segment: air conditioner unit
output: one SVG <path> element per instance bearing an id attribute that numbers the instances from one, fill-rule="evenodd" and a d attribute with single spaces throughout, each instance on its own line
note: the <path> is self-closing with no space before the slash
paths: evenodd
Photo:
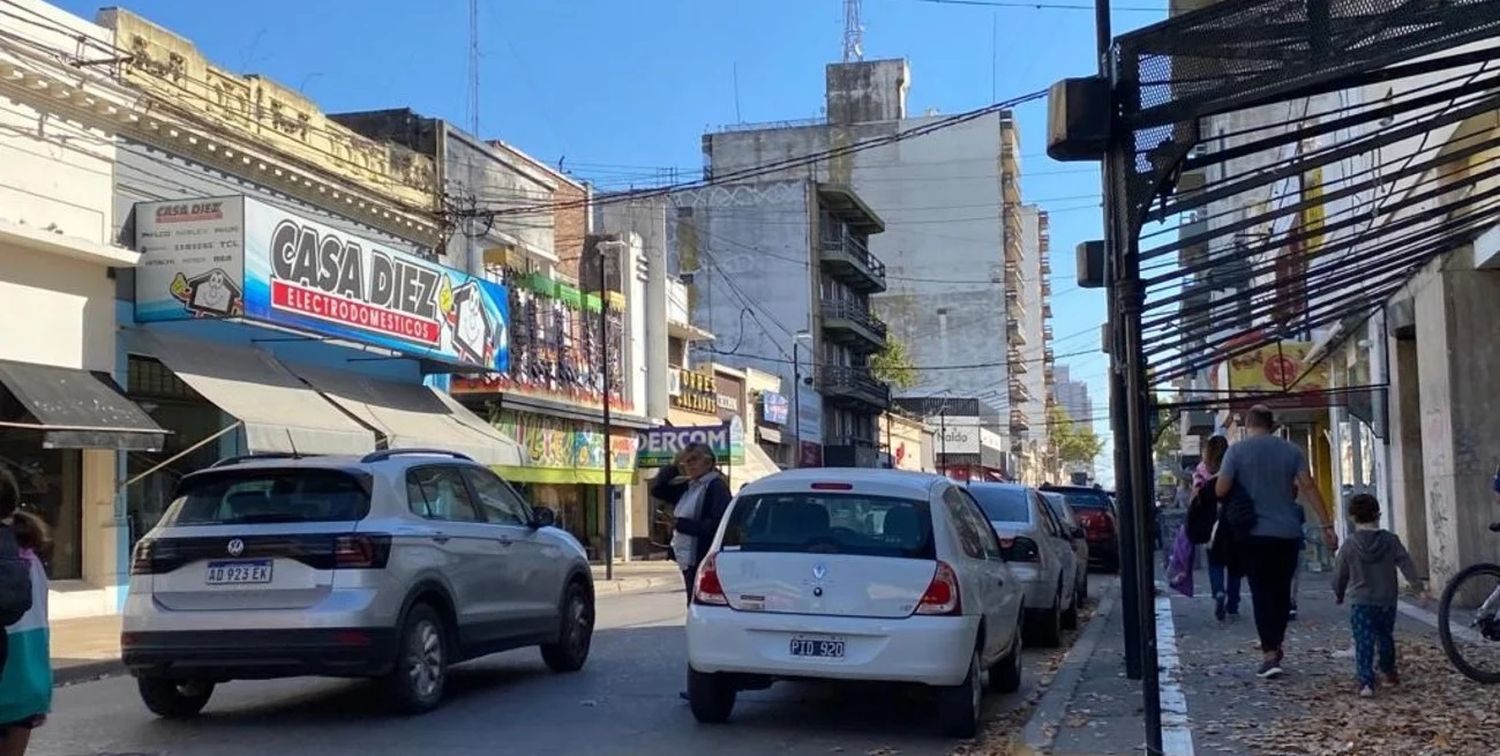
<path id="1" fill-rule="evenodd" d="M 682 392 L 682 379 L 681 370 L 677 369 L 673 369 L 669 371 L 668 380 L 668 395 L 673 397 L 680 396 Z"/>

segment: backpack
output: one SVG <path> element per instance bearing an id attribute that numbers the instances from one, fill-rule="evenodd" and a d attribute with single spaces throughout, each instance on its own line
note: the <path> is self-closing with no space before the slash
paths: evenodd
<path id="1" fill-rule="evenodd" d="M 1219 517 L 1219 502 L 1214 486 L 1216 478 L 1211 478 L 1198 487 L 1189 503 L 1185 523 L 1189 540 L 1194 544 L 1207 544 L 1211 539 L 1215 523 Z"/>
<path id="2" fill-rule="evenodd" d="M 0 627 L 8 627 L 16 623 L 31 609 L 33 601 L 30 564 L 21 556 L 19 545 L 11 528 L 0 525 Z"/>

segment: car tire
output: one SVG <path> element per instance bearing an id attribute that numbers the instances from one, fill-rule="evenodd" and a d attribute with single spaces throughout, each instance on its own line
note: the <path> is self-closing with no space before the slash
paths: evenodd
<path id="1" fill-rule="evenodd" d="M 734 707 L 737 695 L 737 690 L 726 676 L 721 674 L 702 673 L 690 668 L 688 676 L 688 695 L 691 711 L 698 722 L 706 724 L 721 724 L 728 721 Z"/>
<path id="2" fill-rule="evenodd" d="M 1011 649 L 990 668 L 989 675 L 990 683 L 993 690 L 1003 693 L 1011 693 L 1016 691 L 1020 688 L 1022 680 L 1022 665 L 1023 653 L 1022 629 L 1019 625 L 1015 628 Z"/>
<path id="3" fill-rule="evenodd" d="M 175 679 L 160 677 L 144 676 L 137 679 L 140 696 L 147 708 L 156 715 L 169 719 L 183 719 L 197 716 L 207 704 L 215 688 L 215 683 L 206 681 Z"/>
<path id="4" fill-rule="evenodd" d="M 415 604 L 408 612 L 401 628 L 395 668 L 384 680 L 390 700 L 398 711 L 408 714 L 421 714 L 435 709 L 442 701 L 449 663 L 450 633 L 441 615 L 430 604 Z"/>
<path id="5" fill-rule="evenodd" d="M 1076 604 L 1080 607 L 1087 602 L 1089 596 L 1088 581 L 1088 571 L 1085 567 L 1080 576 L 1079 584 L 1077 588 L 1077 595 Z"/>
<path id="6" fill-rule="evenodd" d="M 556 644 L 543 644 L 540 649 L 545 664 L 555 673 L 567 673 L 579 671 L 584 665 L 589 655 L 595 618 L 595 609 L 586 589 L 577 582 L 570 584 L 561 608 L 559 639 Z"/>
<path id="7" fill-rule="evenodd" d="M 972 653 L 968 673 L 960 684 L 941 688 L 938 696 L 939 716 L 944 734 L 950 737 L 968 739 L 976 736 L 982 715 L 983 693 L 980 650 L 976 648 Z"/>
<path id="8" fill-rule="evenodd" d="M 1060 607 L 1055 603 L 1051 608 L 1037 611 L 1028 618 L 1029 622 L 1027 642 L 1032 645 L 1040 647 L 1053 648 L 1058 647 L 1061 643 L 1062 625 L 1062 613 Z"/>
<path id="9" fill-rule="evenodd" d="M 1074 630 L 1078 627 L 1079 611 L 1079 599 L 1076 584 L 1073 589 L 1068 592 L 1069 600 L 1067 609 L 1061 613 L 1060 620 L 1060 628 L 1063 630 Z"/>

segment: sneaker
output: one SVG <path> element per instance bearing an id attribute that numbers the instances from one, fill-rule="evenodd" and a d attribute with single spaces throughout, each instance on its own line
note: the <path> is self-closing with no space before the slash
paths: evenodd
<path id="1" fill-rule="evenodd" d="M 1298 610 L 1295 604 L 1290 607 L 1288 618 L 1290 622 L 1298 619 Z"/>
<path id="2" fill-rule="evenodd" d="M 1284 672 L 1279 658 L 1273 658 L 1264 661 L 1256 674 L 1262 679 L 1270 680 L 1281 676 Z"/>
<path id="3" fill-rule="evenodd" d="M 1361 687 L 1358 692 L 1358 696 L 1362 698 L 1371 698 L 1374 696 L 1375 692 L 1372 686 L 1366 684 Z"/>
<path id="4" fill-rule="evenodd" d="M 1223 595 L 1215 595 L 1215 610 L 1214 615 L 1217 621 L 1224 622 L 1226 618 L 1226 612 L 1225 599 Z"/>
<path id="5" fill-rule="evenodd" d="M 1384 684 L 1388 686 L 1395 687 L 1400 686 L 1401 682 L 1399 674 L 1394 671 L 1381 673 L 1381 677 Z"/>

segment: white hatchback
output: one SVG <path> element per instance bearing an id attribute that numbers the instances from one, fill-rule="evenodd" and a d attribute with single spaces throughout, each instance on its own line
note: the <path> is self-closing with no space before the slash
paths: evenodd
<path id="1" fill-rule="evenodd" d="M 996 534 L 975 500 L 961 487 L 940 476 L 891 470 L 823 468 L 785 471 L 744 486 L 725 515 L 709 556 L 700 567 L 687 623 L 690 703 L 700 722 L 726 722 L 740 690 L 765 688 L 778 679 L 918 683 L 936 689 L 944 731 L 962 738 L 975 734 L 986 685 L 1013 692 L 1021 682 L 1023 591 L 1004 560 Z"/>

